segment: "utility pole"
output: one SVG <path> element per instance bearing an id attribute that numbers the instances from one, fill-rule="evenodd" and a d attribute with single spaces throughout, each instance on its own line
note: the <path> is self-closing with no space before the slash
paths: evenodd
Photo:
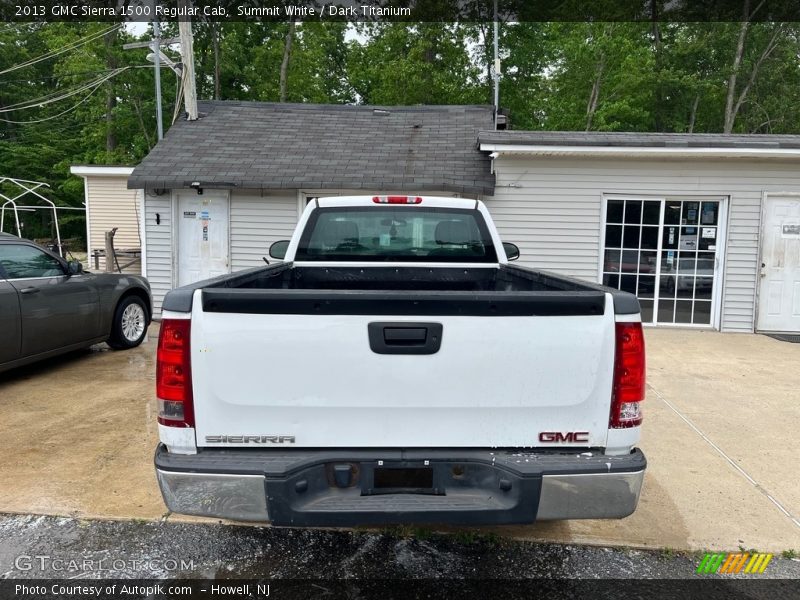
<path id="1" fill-rule="evenodd" d="M 182 61 L 184 69 L 183 77 L 184 83 L 184 94 L 185 106 L 189 121 L 197 120 L 198 116 L 193 49 L 193 38 L 192 25 L 188 15 L 190 12 L 188 9 L 191 4 L 190 0 L 180 0 L 178 5 L 186 7 L 186 11 L 187 16 L 179 21 L 179 29 L 181 48 Z"/>
<path id="2" fill-rule="evenodd" d="M 498 127 L 499 105 L 499 83 L 500 73 L 499 44 L 498 37 L 499 33 L 498 18 L 498 0 L 494 0 L 493 38 L 494 64 L 494 123 L 495 131 Z"/>
<path id="3" fill-rule="evenodd" d="M 167 46 L 181 41 L 175 38 L 161 39 L 159 24 L 156 19 L 153 23 L 153 39 L 148 41 L 131 43 L 123 45 L 123 49 L 127 50 L 132 49 L 149 48 L 154 53 L 155 75 L 156 111 L 158 140 L 163 139 L 163 123 L 162 112 L 160 71 L 161 65 L 161 46 Z"/>
<path id="4" fill-rule="evenodd" d="M 151 48 L 154 52 L 156 102 L 157 129 L 159 141 L 163 139 L 163 119 L 162 114 L 161 91 L 160 64 L 160 32 L 159 23 L 157 17 L 153 22 L 153 29 L 154 37 Z"/>

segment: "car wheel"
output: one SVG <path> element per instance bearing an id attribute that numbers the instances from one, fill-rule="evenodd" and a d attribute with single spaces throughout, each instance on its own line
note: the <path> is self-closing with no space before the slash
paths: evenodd
<path id="1" fill-rule="evenodd" d="M 126 349 L 133 348 L 141 344 L 145 336 L 147 328 L 147 309 L 144 302 L 138 296 L 129 296 L 121 301 L 117 307 L 115 312 L 111 335 L 107 342 L 113 349 Z"/>

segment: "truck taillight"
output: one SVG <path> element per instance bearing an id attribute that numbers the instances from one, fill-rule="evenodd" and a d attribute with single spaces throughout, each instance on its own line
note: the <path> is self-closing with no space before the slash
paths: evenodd
<path id="1" fill-rule="evenodd" d="M 418 204 L 422 203 L 422 197 L 406 196 L 373 196 L 373 203 L 390 204 Z"/>
<path id="2" fill-rule="evenodd" d="M 190 357 L 190 341 L 191 321 L 187 319 L 163 319 L 161 323 L 158 343 L 156 371 L 156 393 L 158 400 L 158 422 L 163 425 L 175 427 L 193 427 L 194 423 Z"/>
<path id="3" fill-rule="evenodd" d="M 619 322 L 615 324 L 616 330 L 616 340 L 612 402 L 610 420 L 610 428 L 626 428 L 638 426 L 642 423 L 641 403 L 645 395 L 645 375 L 646 367 L 644 335 L 641 323 L 635 322 Z"/>

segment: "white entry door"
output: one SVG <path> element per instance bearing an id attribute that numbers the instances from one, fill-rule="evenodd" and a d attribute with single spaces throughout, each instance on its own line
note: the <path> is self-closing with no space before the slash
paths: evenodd
<path id="1" fill-rule="evenodd" d="M 227 195 L 208 193 L 200 195 L 193 191 L 178 195 L 178 212 L 177 217 L 178 231 L 178 285 L 182 286 L 224 274 L 229 273 L 229 205 Z"/>
<path id="2" fill-rule="evenodd" d="M 759 331 L 788 332 L 800 332 L 800 197 L 767 195 L 766 200 L 762 238 L 762 257 L 759 305 L 757 325 Z"/>

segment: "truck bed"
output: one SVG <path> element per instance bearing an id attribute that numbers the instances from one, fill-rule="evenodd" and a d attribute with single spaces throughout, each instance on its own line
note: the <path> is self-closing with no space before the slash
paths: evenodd
<path id="1" fill-rule="evenodd" d="M 443 314 L 511 316 L 554 315 L 595 315 L 604 313 L 606 293 L 611 293 L 616 314 L 633 314 L 640 310 L 635 297 L 601 286 L 526 268 L 504 265 L 494 268 L 354 266 L 297 266 L 286 263 L 244 271 L 175 290 L 168 295 L 163 307 L 168 310 L 191 311 L 194 290 L 202 288 L 204 312 L 240 312 L 258 314 Z"/>
<path id="2" fill-rule="evenodd" d="M 298 267 L 281 265 L 278 269 L 263 269 L 246 278 L 242 278 L 234 287 L 242 289 L 360 290 L 401 291 L 460 291 L 485 292 L 591 291 L 590 287 L 529 271 L 502 266 L 498 268 L 396 267 Z"/>

